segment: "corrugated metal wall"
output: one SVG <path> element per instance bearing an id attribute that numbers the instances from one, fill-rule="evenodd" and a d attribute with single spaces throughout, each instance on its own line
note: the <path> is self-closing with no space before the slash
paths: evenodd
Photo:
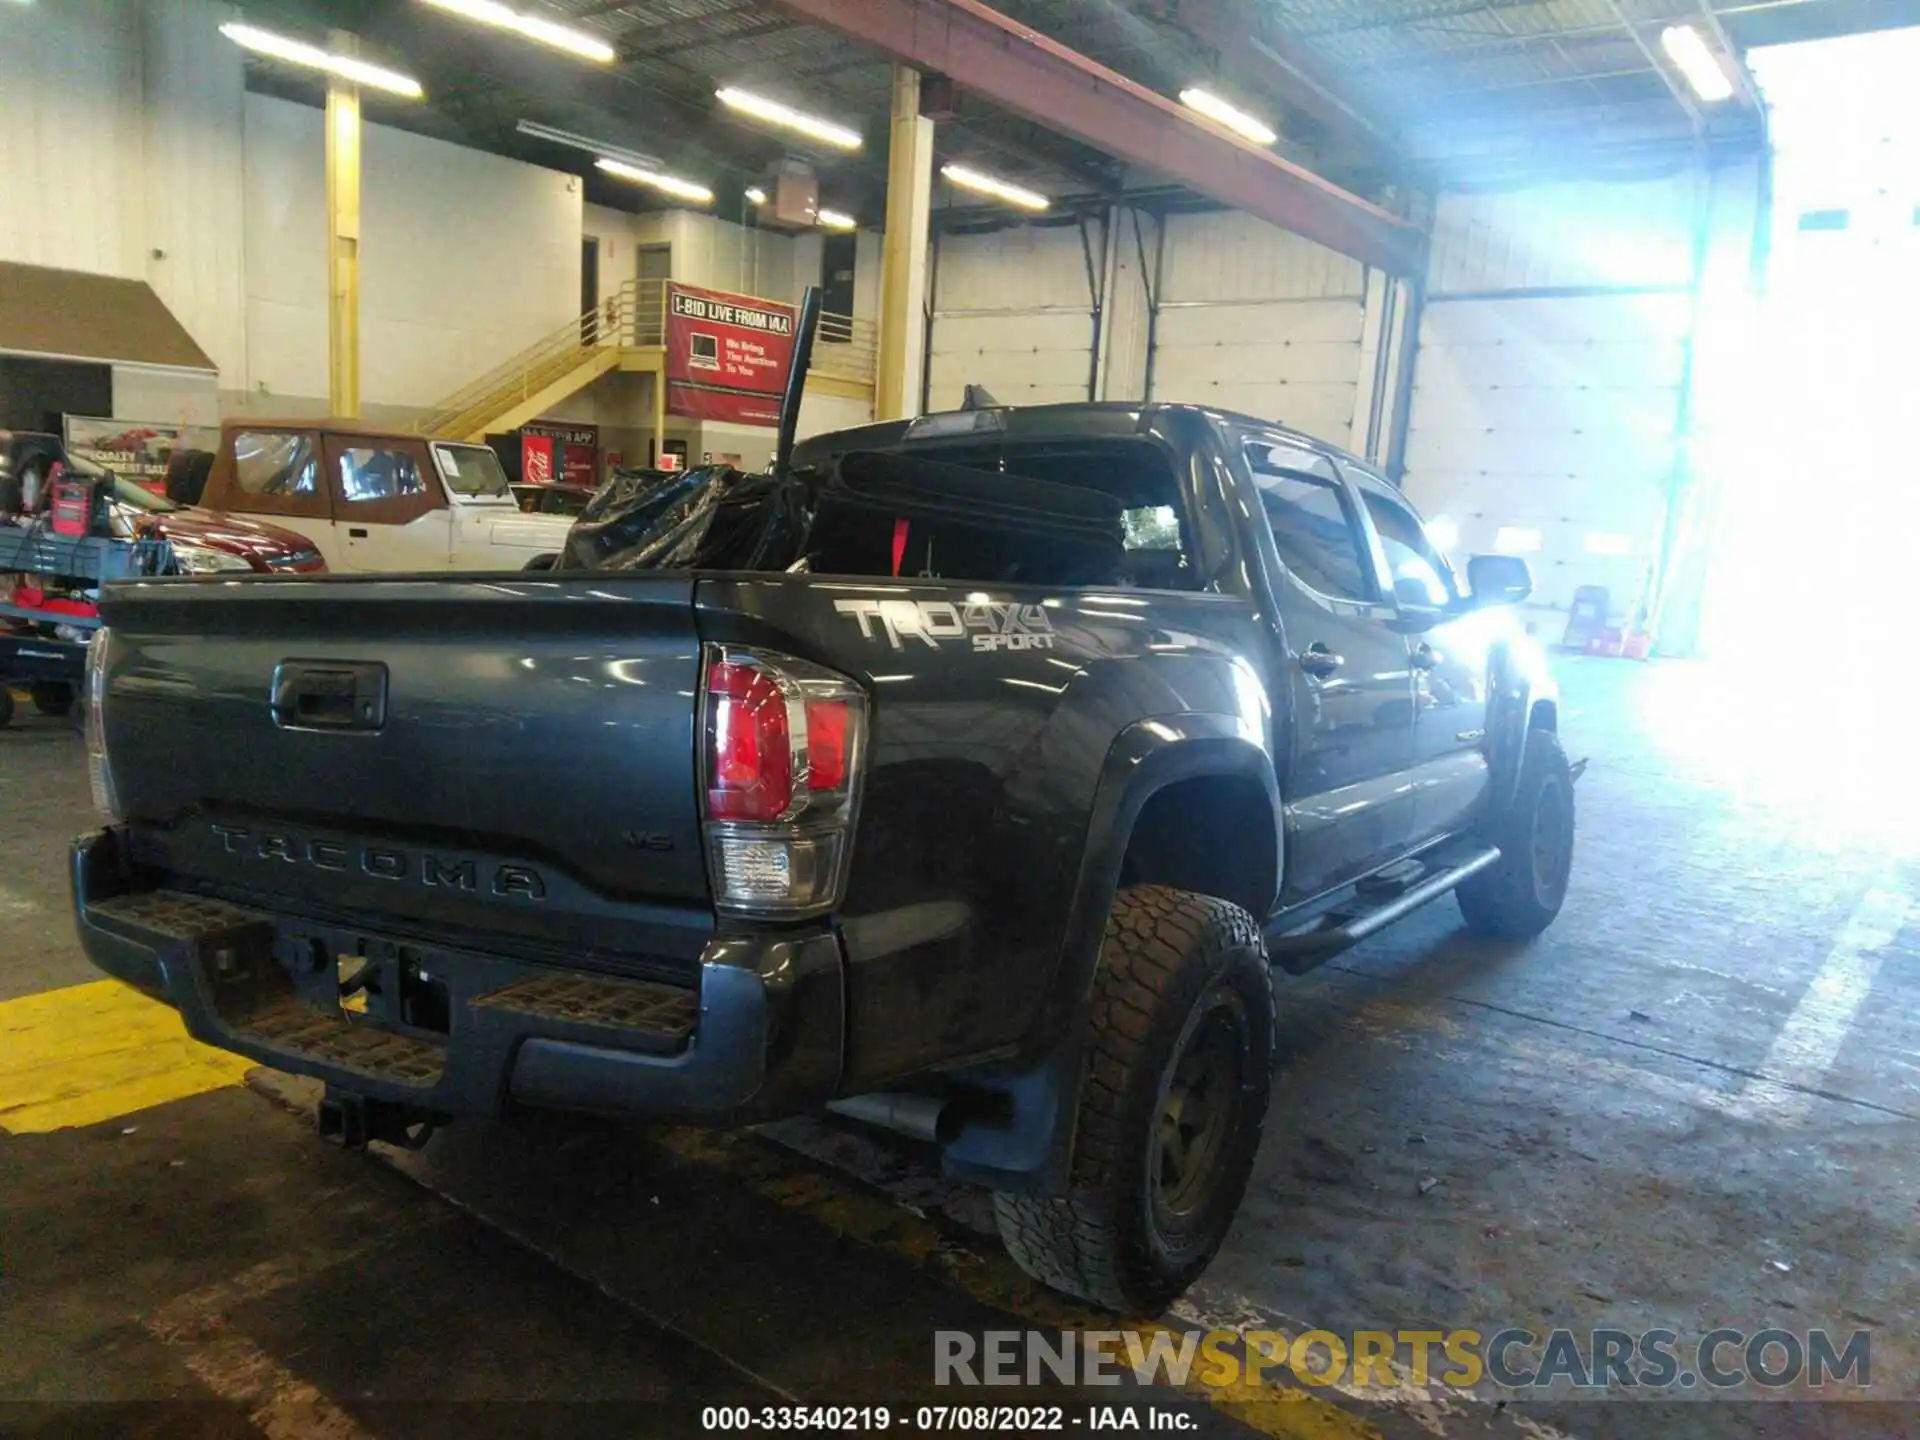
<path id="1" fill-rule="evenodd" d="M 230 12 L 205 0 L 68 0 L 60 5 L 8 6 L 0 51 L 0 259 L 146 279 L 216 363 L 229 405 L 261 406 L 326 396 L 323 135 L 319 110 L 244 92 L 241 53 L 216 31 Z M 372 406 L 424 405 L 566 321 L 579 310 L 580 202 L 577 179 L 370 124 L 365 147 L 363 273 L 363 385 Z M 448 219 L 474 213 L 514 217 L 511 224 L 462 228 L 449 245 Z"/>
<path id="2" fill-rule="evenodd" d="M 147 222 L 141 259 L 148 282 L 226 376 L 244 375 L 246 362 L 244 260 L 246 245 L 243 170 L 244 73 L 236 49 L 216 28 L 229 12 L 200 0 L 147 0 L 141 5 L 144 144 L 141 164 Z M 171 411 L 144 418 L 173 419 Z"/>
<path id="3" fill-rule="evenodd" d="M 1462 555 L 1504 549 L 1525 554 L 1534 566 L 1538 601 L 1563 608 L 1579 585 L 1603 585 L 1617 615 L 1630 610 L 1658 553 L 1675 458 L 1691 323 L 1695 182 L 1684 173 L 1658 180 L 1540 186 L 1509 193 L 1443 194 L 1436 217 L 1428 300 L 1420 329 L 1404 485 L 1416 504 L 1456 526 Z"/>
<path id="4" fill-rule="evenodd" d="M 1339 445 L 1349 445 L 1359 386 L 1366 282 L 1360 263 L 1245 215 L 1216 213 L 1169 216 L 1151 398 L 1210 404 L 1284 422 Z"/>
<path id="5" fill-rule="evenodd" d="M 203 0 L 70 0 L 62 5 L 9 6 L 0 43 L 0 259 L 147 280 L 225 373 L 239 374 L 244 365 L 240 111 L 242 68 L 238 51 L 216 33 L 221 13 Z"/>
<path id="6" fill-rule="evenodd" d="M 138 12 L 113 0 L 77 0 L 65 6 L 9 6 L 0 51 L 0 259 L 143 279 L 144 226 L 139 95 L 142 85 Z"/>
<path id="7" fill-rule="evenodd" d="M 580 185 L 573 177 L 389 128 L 368 124 L 364 133 L 362 195 L 362 385 L 368 403 L 423 408 L 578 316 L 582 211 Z M 318 109 L 251 93 L 246 98 L 248 406 L 270 410 L 272 397 L 325 397 L 327 352 L 323 117 Z M 447 217 L 467 214 L 512 216 L 512 224 L 461 226 L 457 243 L 447 244 Z"/>

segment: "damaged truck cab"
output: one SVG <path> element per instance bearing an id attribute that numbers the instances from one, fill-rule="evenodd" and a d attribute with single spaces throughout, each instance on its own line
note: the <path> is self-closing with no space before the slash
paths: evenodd
<path id="1" fill-rule="evenodd" d="M 90 750 L 108 827 L 75 847 L 79 929 L 96 964 L 175 1003 L 200 1039 L 328 1083 L 327 1123 L 350 1139 L 389 1138 L 510 1106 L 594 1110 L 728 1125 L 829 1107 L 934 1139 L 948 1174 L 989 1186 L 1010 1252 L 1047 1284 L 1134 1313 L 1160 1310 L 1200 1273 L 1223 1239 L 1252 1169 L 1274 1063 L 1272 970 L 1301 971 L 1450 891 L 1474 929 L 1527 938 L 1558 913 L 1572 862 L 1573 792 L 1550 675 L 1512 609 L 1530 585 L 1522 561 L 1476 557 L 1463 585 L 1398 490 L 1362 462 L 1286 427 L 1199 407 L 1152 404 L 994 408 L 872 426 L 808 440 L 776 477 L 657 477 L 657 492 L 595 499 L 550 573 L 123 585 L 110 592 L 89 679 Z"/>

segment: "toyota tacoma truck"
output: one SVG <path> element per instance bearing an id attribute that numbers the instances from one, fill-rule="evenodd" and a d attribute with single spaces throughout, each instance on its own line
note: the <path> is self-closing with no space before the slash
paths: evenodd
<path id="1" fill-rule="evenodd" d="M 1574 791 L 1550 675 L 1512 609 L 1530 583 L 1518 558 L 1476 557 L 1463 585 L 1398 490 L 1363 462 L 1279 424 L 1178 404 L 1083 404 L 946 413 L 812 438 L 768 482 L 737 476 L 723 567 L 622 568 L 583 543 L 542 574 L 159 580 L 112 586 L 90 658 L 87 721 L 95 797 L 108 822 L 72 852 L 77 927 L 98 967 L 176 1006 L 200 1040 L 326 1083 L 319 1128 L 346 1143 L 413 1142 L 449 1120 L 567 1109 L 730 1126 L 829 1108 L 924 1137 L 950 1176 L 989 1187 L 1010 1253 L 1044 1283 L 1130 1313 L 1158 1312 L 1200 1273 L 1223 1239 L 1253 1167 L 1274 1064 L 1274 971 L 1302 971 L 1448 892 L 1473 931 L 1525 940 L 1560 910 L 1573 854 Z"/>

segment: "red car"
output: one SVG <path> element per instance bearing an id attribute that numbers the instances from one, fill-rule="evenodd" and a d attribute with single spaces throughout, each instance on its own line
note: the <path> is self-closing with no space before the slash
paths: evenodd
<path id="1" fill-rule="evenodd" d="M 109 475 L 90 462 L 76 457 L 65 461 L 69 473 L 96 482 L 107 479 L 106 517 L 114 540 L 132 540 L 146 534 L 166 539 L 179 569 L 189 574 L 240 573 L 315 573 L 327 569 L 320 552 L 303 536 L 247 517 L 221 514 L 179 504 L 119 475 Z M 67 711 L 77 686 L 96 612 L 98 581 L 67 575 L 0 573 L 0 728 L 10 723 L 14 708 L 10 685 L 28 688 L 36 708 L 51 715 Z M 30 533 L 48 523 L 46 483 L 61 455 L 55 438 L 0 433 L 0 524 L 11 537 Z"/>
<path id="2" fill-rule="evenodd" d="M 327 569 L 323 556 L 306 537 L 247 516 L 181 505 L 126 478 L 115 475 L 111 504 L 115 530 L 131 535 L 135 518 L 142 515 L 151 517 L 158 534 L 168 540 L 181 570 L 194 574 L 249 571 L 264 573 L 320 573 Z M 79 460 L 74 468 L 91 468 Z"/>

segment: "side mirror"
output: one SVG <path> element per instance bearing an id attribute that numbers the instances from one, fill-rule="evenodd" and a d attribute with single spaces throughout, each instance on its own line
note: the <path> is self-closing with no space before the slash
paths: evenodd
<path id="1" fill-rule="evenodd" d="M 1472 607 L 1477 608 L 1520 603 L 1532 593 L 1532 582 L 1530 569 L 1525 560 L 1515 556 L 1494 554 L 1472 556 L 1468 563 L 1467 577 Z"/>

